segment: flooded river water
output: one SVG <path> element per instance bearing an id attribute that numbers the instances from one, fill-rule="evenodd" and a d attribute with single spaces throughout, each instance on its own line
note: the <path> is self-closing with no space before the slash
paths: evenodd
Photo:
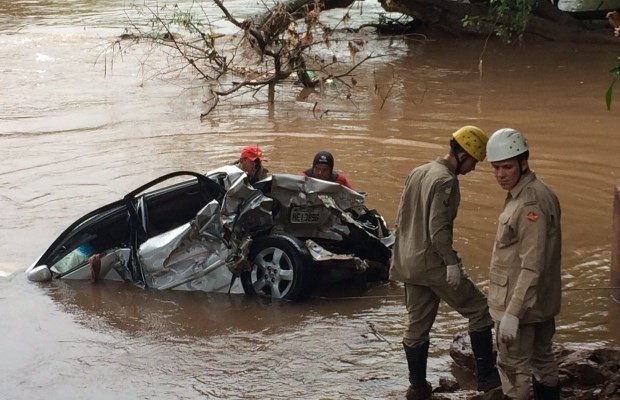
<path id="1" fill-rule="evenodd" d="M 337 287 L 299 304 L 279 303 L 236 295 L 141 290 L 130 285 L 59 282 L 36 284 L 27 282 L 23 272 L 61 231 L 78 217 L 159 175 L 179 169 L 205 171 L 235 160 L 242 145 L 258 143 L 267 152 L 269 171 L 297 173 L 308 167 L 316 150 L 329 149 L 356 189 L 368 192 L 368 202 L 393 223 L 403 182 L 411 167 L 444 154 L 450 132 L 465 124 L 476 124 L 489 133 L 506 125 L 520 129 L 530 141 L 532 169 L 557 192 L 563 208 L 563 306 L 558 321 L 557 343 L 588 345 L 620 343 L 620 306 L 610 301 L 609 280 L 612 193 L 620 173 L 620 96 L 608 112 L 603 97 L 610 80 L 607 71 L 615 64 L 619 47 L 530 42 L 518 48 L 475 40 L 386 40 L 369 35 L 363 52 L 385 55 L 364 64 L 355 74 L 358 84 L 348 101 L 342 86 L 303 100 L 282 92 L 272 113 L 262 104 L 242 108 L 225 103 L 201 122 L 199 114 L 206 110 L 199 81 L 189 73 L 163 77 L 154 73 L 169 60 L 141 46 L 124 46 L 122 57 L 113 58 L 108 46 L 127 26 L 125 2 L 119 0 L 38 2 L 0 0 L 0 238 L 0 398 L 5 399 L 258 399 L 362 399 L 403 398 L 408 372 L 400 343 L 405 314 L 401 287 L 388 283 L 362 291 Z M 456 225 L 456 245 L 470 275 L 486 289 L 489 259 L 498 216 L 505 194 L 495 182 L 488 164 L 482 163 L 475 172 L 461 178 L 462 202 Z M 432 383 L 452 371 L 447 351 L 454 333 L 466 328 L 466 321 L 443 306 L 433 332 L 429 372 Z M 237 0 L 230 6 L 247 13 L 260 7 Z M 378 10 L 367 6 L 361 18 L 371 18 Z M 324 21 L 336 25 L 335 13 Z M 225 34 L 232 29 L 220 22 Z"/>

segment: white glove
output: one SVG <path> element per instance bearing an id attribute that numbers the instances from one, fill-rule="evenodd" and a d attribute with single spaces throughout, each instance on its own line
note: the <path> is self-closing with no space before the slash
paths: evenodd
<path id="1" fill-rule="evenodd" d="M 453 288 L 457 288 L 460 283 L 462 272 L 460 264 L 456 264 L 452 265 L 447 265 L 446 270 L 447 270 L 446 275 L 446 280 L 449 285 Z"/>
<path id="2" fill-rule="evenodd" d="M 499 328 L 499 332 L 500 342 L 508 344 L 516 339 L 518 329 L 519 325 L 519 318 L 509 313 L 505 313 L 500 322 Z"/>

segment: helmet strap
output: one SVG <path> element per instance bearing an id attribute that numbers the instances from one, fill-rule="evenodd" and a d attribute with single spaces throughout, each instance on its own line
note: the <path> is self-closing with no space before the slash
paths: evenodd
<path id="1" fill-rule="evenodd" d="M 525 171 L 523 168 L 523 161 L 524 159 L 520 157 L 517 158 L 518 163 L 519 173 L 519 181 L 523 175 L 527 172 L 529 171 L 529 166 L 525 168 Z"/>
<path id="2" fill-rule="evenodd" d="M 465 151 L 460 152 L 465 155 L 465 156 L 461 158 L 455 152 L 454 156 L 456 160 L 456 163 L 455 174 L 458 175 L 461 173 L 462 166 L 465 161 L 469 158 L 474 158 L 470 154 Z"/>
<path id="3" fill-rule="evenodd" d="M 462 162 L 458 155 L 459 154 L 459 150 L 464 153 L 467 154 L 467 153 L 463 151 L 454 139 L 451 139 L 450 144 L 450 152 L 451 156 L 455 159 L 456 163 L 455 172 L 454 170 L 455 175 L 459 175 L 461 170 Z"/>

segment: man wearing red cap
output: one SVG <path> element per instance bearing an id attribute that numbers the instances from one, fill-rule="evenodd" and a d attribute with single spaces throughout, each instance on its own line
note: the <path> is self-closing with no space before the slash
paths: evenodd
<path id="1" fill-rule="evenodd" d="M 352 189 L 351 185 L 347 178 L 341 173 L 334 172 L 334 159 L 331 153 L 326 151 L 319 151 L 314 158 L 312 167 L 302 172 L 302 175 L 319 179 L 338 183 L 348 188 Z"/>
<path id="2" fill-rule="evenodd" d="M 238 167 L 247 173 L 250 184 L 253 184 L 267 177 L 268 170 L 263 167 L 262 162 L 264 160 L 262 151 L 258 146 L 252 145 L 243 147 L 239 159 L 237 163 Z"/>

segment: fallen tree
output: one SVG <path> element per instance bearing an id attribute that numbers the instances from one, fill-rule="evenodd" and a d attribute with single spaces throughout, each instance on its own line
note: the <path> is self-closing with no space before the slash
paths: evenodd
<path id="1" fill-rule="evenodd" d="M 558 8 L 557 2 L 529 0 L 505 0 L 490 2 L 486 0 L 473 0 L 466 2 L 451 0 L 378 0 L 386 11 L 400 13 L 411 17 L 418 21 L 418 26 L 424 25 L 429 30 L 454 34 L 464 34 L 487 35 L 494 34 L 506 38 L 507 34 L 528 35 L 554 41 L 618 43 L 618 39 L 613 36 L 613 28 L 606 24 L 608 10 L 563 11 Z M 282 7 L 290 11 L 291 15 L 297 18 L 306 17 L 305 8 L 315 0 L 290 0 L 281 3 L 275 8 L 267 11 L 262 15 L 252 19 L 253 24 L 261 27 L 261 31 L 277 34 L 282 29 L 273 29 L 274 25 L 266 24 L 271 20 L 275 9 Z M 351 5 L 354 0 L 326 0 L 319 5 L 321 9 L 343 8 Z M 604 23 L 592 24 L 593 20 L 603 21 Z"/>
<path id="2" fill-rule="evenodd" d="M 618 43 L 619 39 L 613 35 L 613 29 L 605 24 L 595 24 L 575 18 L 575 16 L 600 17 L 606 20 L 606 13 L 590 14 L 571 13 L 562 11 L 549 1 L 519 0 L 506 0 L 490 3 L 486 1 L 457 2 L 452 0 L 381 0 L 381 4 L 386 10 L 399 12 L 420 20 L 430 29 L 453 34 L 466 34 L 486 36 L 495 34 L 509 41 L 526 36 L 538 37 L 549 40 L 579 42 Z"/>
<path id="3" fill-rule="evenodd" d="M 216 28 L 209 22 L 213 17 L 197 1 L 191 11 L 180 9 L 178 5 L 167 7 L 142 5 L 138 10 L 141 19 L 131 21 L 121 39 L 113 44 L 113 48 L 120 48 L 122 39 L 136 42 L 150 42 L 168 49 L 185 63 L 184 68 L 190 68 L 205 81 L 208 94 L 207 109 L 200 117 L 205 117 L 219 104 L 221 98 L 242 97 L 256 99 L 266 94 L 266 103 L 273 108 L 276 88 L 279 84 L 297 84 L 306 89 L 322 92 L 328 84 L 338 83 L 347 100 L 351 98 L 351 89 L 356 83 L 353 73 L 361 64 L 377 56 L 371 54 L 357 59 L 356 54 L 363 46 L 364 42 L 351 38 L 348 42 L 349 59 L 319 56 L 312 49 L 319 46 L 329 49 L 335 29 L 320 22 L 320 13 L 327 9 L 349 7 L 355 0 L 328 0 L 324 3 L 314 0 L 294 0 L 284 3 L 280 3 L 261 14 L 241 20 L 236 17 L 226 8 L 221 0 L 213 0 L 225 19 L 239 29 L 238 35 L 226 36 L 216 33 Z M 341 21 L 346 21 L 349 15 L 345 12 Z"/>
<path id="4" fill-rule="evenodd" d="M 332 57 L 326 57 L 313 50 L 319 46 L 329 50 L 337 27 L 330 27 L 321 22 L 320 15 L 323 10 L 338 8 L 344 10 L 340 22 L 348 22 L 350 7 L 356 0 L 290 0 L 276 4 L 262 13 L 240 20 L 226 8 L 222 0 L 213 0 L 208 6 L 215 5 L 224 19 L 238 28 L 238 34 L 231 37 L 219 34 L 211 22 L 213 10 L 206 11 L 203 4 L 197 1 L 186 11 L 177 6 L 149 6 L 146 1 L 137 12 L 144 20 L 132 21 L 122 39 L 140 42 L 148 41 L 170 50 L 184 62 L 178 70 L 190 68 L 204 80 L 207 91 L 207 109 L 200 117 L 206 117 L 219 103 L 221 98 L 239 97 L 264 100 L 271 108 L 274 104 L 276 87 L 282 84 L 297 84 L 306 90 L 323 92 L 327 83 L 338 82 L 346 99 L 350 101 L 355 84 L 354 71 L 363 63 L 377 56 L 370 54 L 358 61 L 356 54 L 364 47 L 364 39 L 347 38 L 349 57 L 347 61 L 333 53 Z M 379 0 L 384 10 L 403 14 L 398 20 L 385 19 L 376 24 L 366 24 L 356 29 L 349 28 L 345 36 L 360 32 L 363 27 L 373 27 L 377 34 L 393 34 L 417 32 L 430 36 L 436 32 L 458 35 L 497 36 L 507 42 L 520 41 L 530 36 L 552 40 L 616 43 L 620 40 L 609 26 L 587 24 L 558 9 L 556 5 L 548 1 L 526 0 L 471 0 L 467 3 L 453 0 Z M 120 39 L 112 47 L 121 47 Z"/>
<path id="5" fill-rule="evenodd" d="M 378 0 L 386 11 L 397 12 L 412 18 L 414 22 L 407 25 L 424 33 L 441 32 L 456 35 L 474 35 L 486 37 L 497 36 L 506 42 L 521 41 L 526 37 L 532 37 L 555 41 L 602 43 L 617 44 L 620 40 L 620 12 L 612 10 L 561 11 L 558 7 L 559 0 L 548 1 L 542 0 L 470 0 L 466 2 L 451 0 Z M 610 109 L 613 95 L 613 87 L 620 74 L 620 65 L 610 69 L 613 79 L 605 95 L 607 108 Z M 291 0 L 291 4 L 300 0 Z"/>

